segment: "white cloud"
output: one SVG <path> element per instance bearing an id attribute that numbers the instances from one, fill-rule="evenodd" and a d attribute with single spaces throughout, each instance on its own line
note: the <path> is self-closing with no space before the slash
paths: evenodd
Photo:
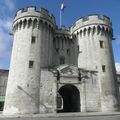
<path id="1" fill-rule="evenodd" d="M 13 20 L 10 18 L 6 18 L 8 19 L 0 19 L 0 26 L 3 30 L 4 29 L 8 31 L 11 31 L 12 29 L 12 24 Z"/>
<path id="2" fill-rule="evenodd" d="M 12 38 L 9 34 L 12 30 L 12 24 L 13 20 L 12 18 L 12 14 L 15 9 L 15 4 L 16 0 L 0 0 L 0 68 L 4 68 L 8 63 L 10 59 L 12 46 Z"/>
<path id="3" fill-rule="evenodd" d="M 13 19 L 9 17 L 5 18 L 7 19 L 1 19 L 0 17 L 0 29 L 1 27 L 0 32 L 2 32 L 4 34 L 5 34 L 9 31 L 12 31 L 12 25 Z M 3 34 L 2 36 L 4 36 Z M 6 31 L 7 31 L 7 32 L 6 33 Z"/>
<path id="4" fill-rule="evenodd" d="M 6 23 L 4 26 L 5 29 L 11 31 L 12 29 L 12 19 L 10 18 L 8 19 L 6 19 L 8 20 L 4 22 Z"/>
<path id="5" fill-rule="evenodd" d="M 117 73 L 120 73 L 120 63 L 115 63 L 115 65 Z"/>
<path id="6" fill-rule="evenodd" d="M 12 27 L 11 23 L 12 25 L 11 19 L 3 20 L 0 19 L 0 29 L 1 27 L 0 32 L 0 58 L 3 59 L 9 59 L 11 51 L 12 43 L 11 37 L 9 36 L 9 32 L 10 32 L 12 28 L 11 25 Z"/>

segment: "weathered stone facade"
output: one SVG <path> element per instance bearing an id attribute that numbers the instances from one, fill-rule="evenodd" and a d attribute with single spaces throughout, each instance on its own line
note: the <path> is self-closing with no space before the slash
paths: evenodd
<path id="1" fill-rule="evenodd" d="M 1 102 L 0 110 L 2 111 L 3 109 L 5 94 L 6 89 L 7 85 L 8 77 L 9 70 L 5 70 L 1 69 L 0 72 L 0 92 L 1 98 L 0 102 Z M 76 76 L 76 81 L 72 81 L 73 82 L 67 81 L 66 82 L 66 78 L 65 80 L 64 78 L 65 82 L 61 82 L 59 81 L 57 82 L 56 79 L 57 76 L 55 74 L 53 75 L 54 74 L 50 75 L 53 77 L 50 79 L 48 76 L 48 80 L 49 78 L 51 82 L 51 79 L 56 84 L 56 83 L 60 86 L 60 85 L 64 86 L 67 82 L 67 84 L 72 84 L 70 83 L 75 84 L 78 82 L 78 84 L 80 83 L 83 84 L 81 83 L 85 83 L 85 77 L 84 80 L 80 81 L 79 82 L 77 77 Z M 44 89 L 48 88 L 49 84 L 50 83 L 49 82 L 45 82 L 43 81 L 43 84 L 42 83 L 41 84 L 41 91 L 42 95 L 41 96 L 44 96 L 44 92 L 45 92 L 47 93 L 50 89 L 50 87 L 48 91 L 47 90 L 45 91 Z M 115 75 L 117 76 L 117 85 L 119 90 L 118 94 L 119 98 L 119 106 L 120 104 L 120 76 L 119 74 Z M 52 91 L 51 92 L 53 94 L 52 98 L 54 95 L 55 100 L 54 101 L 54 105 L 56 105 L 56 97 L 57 93 L 56 95 L 56 91 L 57 90 L 53 91 L 53 86 L 55 87 L 55 89 L 58 89 L 61 87 L 59 87 L 57 88 L 57 86 L 58 85 L 54 85 L 52 86 L 51 87 Z M 48 107 L 45 106 L 42 102 L 42 100 L 41 101 L 41 106 L 44 106 L 42 107 L 41 107 L 40 111 L 44 113 L 44 111 L 45 109 L 47 114 L 48 110 L 47 112 L 48 108 Z M 81 111 L 85 111 L 84 110 L 86 111 L 84 105 L 83 106 L 81 109 Z M 62 106 L 58 105 L 58 110 L 60 110 Z M 51 107 L 54 111 L 56 108 L 56 106 L 52 107 Z M 44 99 L 49 100 L 47 99 L 46 99 L 46 95 L 45 98 L 43 97 L 41 99 Z M 45 69 L 41 71 L 43 72 L 42 73 L 46 71 Z M 71 78 L 73 80 L 72 77 L 70 77 L 69 76 L 68 74 L 68 79 L 69 78 Z M 42 85 L 45 83 L 48 83 L 48 84 L 45 85 L 47 86 L 44 85 Z M 81 105 L 83 101 L 81 98 Z M 48 99 L 50 97 L 49 95 L 50 93 L 48 95 Z M 45 77 L 43 73 L 42 75 Z M 85 84 L 84 84 L 84 88 L 85 88 Z M 50 70 L 49 73 L 51 74 Z M 83 90 L 85 91 L 87 89 Z M 82 93 L 85 94 L 85 92 Z M 58 98 L 59 100 L 59 95 Z M 85 99 L 84 102 L 86 101 Z M 44 79 L 46 78 L 42 79 L 44 80 Z"/>
<path id="2" fill-rule="evenodd" d="M 45 113 L 68 112 L 93 112 L 102 111 L 100 112 L 109 111 L 118 111 L 119 107 L 118 102 L 118 93 L 114 61 L 112 50 L 112 29 L 111 22 L 109 18 L 105 16 L 91 15 L 85 18 L 80 19 L 68 30 L 64 29 L 66 28 L 57 29 L 54 16 L 49 14 L 47 10 L 42 8 L 39 12 L 34 7 L 30 7 L 25 10 L 23 9 L 17 12 L 14 20 L 13 27 L 14 40 L 11 61 L 10 69 L 7 87 L 6 97 L 4 109 L 3 113 L 6 115 L 23 114 Z"/>

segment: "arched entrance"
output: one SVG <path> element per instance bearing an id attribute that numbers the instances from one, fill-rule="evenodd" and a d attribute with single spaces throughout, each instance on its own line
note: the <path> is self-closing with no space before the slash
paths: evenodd
<path id="1" fill-rule="evenodd" d="M 80 112 L 80 93 L 78 89 L 74 86 L 70 84 L 68 84 L 63 86 L 59 89 L 58 93 L 59 93 L 63 100 L 63 105 L 60 106 L 63 106 L 62 110 L 58 110 L 58 112 Z"/>

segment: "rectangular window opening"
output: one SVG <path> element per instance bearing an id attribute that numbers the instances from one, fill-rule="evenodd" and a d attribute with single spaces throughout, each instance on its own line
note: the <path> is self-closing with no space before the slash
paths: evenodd
<path id="1" fill-rule="evenodd" d="M 56 48 L 56 52 L 59 53 L 59 48 Z"/>
<path id="2" fill-rule="evenodd" d="M 31 43 L 34 44 L 36 42 L 36 38 L 37 37 L 33 36 L 32 37 Z"/>
<path id="3" fill-rule="evenodd" d="M 102 41 L 100 41 L 100 48 L 104 48 L 104 42 Z"/>
<path id="4" fill-rule="evenodd" d="M 60 65 L 63 64 L 65 64 L 65 57 L 61 56 L 63 57 L 60 57 Z"/>
<path id="5" fill-rule="evenodd" d="M 106 72 L 106 68 L 105 65 L 102 65 L 102 71 L 105 72 Z"/>
<path id="6" fill-rule="evenodd" d="M 67 55 L 70 55 L 70 51 L 71 50 L 67 49 Z"/>
<path id="7" fill-rule="evenodd" d="M 29 68 L 33 68 L 34 64 L 34 61 L 29 61 Z"/>
<path id="8" fill-rule="evenodd" d="M 79 53 L 79 46 L 77 46 L 78 51 Z"/>

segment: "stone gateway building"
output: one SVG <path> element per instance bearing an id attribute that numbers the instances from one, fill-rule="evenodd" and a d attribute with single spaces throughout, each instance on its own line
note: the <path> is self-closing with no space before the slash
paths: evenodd
<path id="1" fill-rule="evenodd" d="M 119 110 L 118 99 L 118 93 L 114 61 L 112 47 L 112 38 L 113 34 L 111 21 L 108 17 L 99 15 L 90 15 L 75 22 L 68 30 L 63 27 L 59 30 L 56 24 L 54 16 L 49 14 L 49 13 L 46 9 L 42 8 L 38 11 L 33 7 L 29 7 L 26 9 L 22 9 L 17 12 L 13 24 L 13 34 L 14 38 L 11 62 L 8 81 L 6 93 L 6 96 L 3 114 L 8 115 L 23 114 L 48 113 L 71 112 L 100 112 L 117 111 Z"/>

